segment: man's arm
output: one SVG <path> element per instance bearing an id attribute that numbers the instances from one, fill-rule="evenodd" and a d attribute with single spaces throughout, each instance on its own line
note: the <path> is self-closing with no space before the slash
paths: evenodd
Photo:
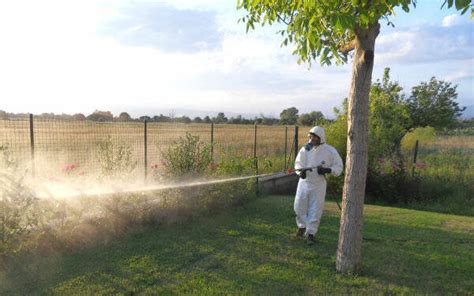
<path id="1" fill-rule="evenodd" d="M 295 160 L 295 169 L 296 173 L 301 179 L 305 179 L 306 177 L 306 170 L 301 170 L 304 168 L 305 168 L 307 153 L 304 147 L 299 151 L 299 152 Z"/>
<path id="2" fill-rule="evenodd" d="M 335 176 L 339 176 L 342 173 L 343 169 L 343 163 L 342 159 L 336 149 L 332 147 L 331 151 L 332 159 L 331 170 L 331 174 Z"/>
<path id="3" fill-rule="evenodd" d="M 299 152 L 295 160 L 295 170 L 298 170 L 304 168 L 306 163 L 306 152 L 304 148 L 302 148 Z"/>

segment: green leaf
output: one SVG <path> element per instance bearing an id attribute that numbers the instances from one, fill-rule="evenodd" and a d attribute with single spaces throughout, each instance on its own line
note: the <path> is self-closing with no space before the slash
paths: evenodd
<path id="1" fill-rule="evenodd" d="M 363 25 L 368 25 L 369 21 L 369 19 L 367 15 L 365 14 L 361 14 L 360 17 L 361 21 Z"/>
<path id="2" fill-rule="evenodd" d="M 464 8 L 469 5 L 470 0 L 456 0 L 455 2 L 455 6 L 457 10 L 460 10 Z"/>
<path id="3" fill-rule="evenodd" d="M 320 60 L 321 64 L 327 64 L 327 56 L 330 50 L 328 47 L 325 47 L 321 55 Z"/>
<path id="4" fill-rule="evenodd" d="M 402 5 L 402 9 L 406 12 L 409 12 L 409 5 L 407 3 L 403 3 Z"/>

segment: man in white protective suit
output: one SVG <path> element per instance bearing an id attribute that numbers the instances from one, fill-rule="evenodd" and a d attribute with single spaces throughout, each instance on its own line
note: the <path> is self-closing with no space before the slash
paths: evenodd
<path id="1" fill-rule="evenodd" d="M 298 230 L 295 237 L 303 237 L 306 233 L 308 246 L 315 243 L 314 237 L 318 230 L 323 210 L 327 184 L 325 174 L 331 174 L 335 176 L 339 176 L 343 169 L 343 165 L 342 160 L 336 149 L 326 143 L 325 131 L 322 127 L 316 126 L 309 131 L 309 140 L 299 152 L 295 162 L 295 170 L 300 179 L 298 183 L 294 204 L 294 208 Z"/>

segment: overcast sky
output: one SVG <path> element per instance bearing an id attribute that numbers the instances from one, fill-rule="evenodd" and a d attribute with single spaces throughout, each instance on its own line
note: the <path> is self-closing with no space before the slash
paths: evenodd
<path id="1" fill-rule="evenodd" d="M 236 22 L 245 12 L 236 10 L 236 0 L 99 1 L 31 0 L 0 1 L 0 111 L 17 112 L 92 113 L 95 109 L 112 111 L 116 115 L 123 110 L 129 112 L 132 116 L 166 114 L 170 112 L 192 116 L 220 111 L 230 114 L 261 114 L 278 117 L 281 110 L 295 105 L 301 113 L 318 110 L 331 117 L 333 107 L 340 105 L 343 98 L 348 95 L 351 65 L 322 67 L 315 63 L 309 70 L 307 65 L 296 65 L 297 57 L 291 55 L 292 47 L 280 47 L 280 36 L 275 34 L 276 28 L 264 27 L 246 35 L 244 25 Z M 398 80 L 408 94 L 411 87 L 434 76 L 458 85 L 459 101 L 462 105 L 474 105 L 474 21 L 467 15 L 459 16 L 455 10 L 440 9 L 442 1 L 418 0 L 416 9 L 407 14 L 399 9 L 393 18 L 396 28 L 387 27 L 382 21 L 382 29 L 376 43 L 375 66 L 373 79 L 381 78 L 384 67 L 391 67 L 393 79 Z"/>

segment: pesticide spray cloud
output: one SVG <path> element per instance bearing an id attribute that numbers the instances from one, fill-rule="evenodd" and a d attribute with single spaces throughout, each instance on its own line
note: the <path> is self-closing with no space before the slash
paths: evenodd
<path id="1" fill-rule="evenodd" d="M 36 159 L 36 170 L 43 172 L 33 177 L 29 168 L 19 167 L 2 169 L 1 179 L 2 211 L 17 229 L 28 229 L 28 233 L 14 230 L 9 231 L 17 236 L 5 239 L 15 243 L 33 239 L 30 233 L 37 232 L 61 242 L 57 245 L 72 247 L 91 245 L 101 240 L 106 240 L 146 224 L 160 224 L 174 221 L 183 217 L 216 210 L 240 201 L 253 194 L 256 178 L 266 175 L 223 178 L 211 177 L 189 177 L 179 180 L 171 178 L 150 179 L 144 182 L 143 175 L 135 172 L 119 173 L 112 176 L 81 174 L 76 166 L 68 164 L 60 170 L 48 166 L 48 162 Z"/>

